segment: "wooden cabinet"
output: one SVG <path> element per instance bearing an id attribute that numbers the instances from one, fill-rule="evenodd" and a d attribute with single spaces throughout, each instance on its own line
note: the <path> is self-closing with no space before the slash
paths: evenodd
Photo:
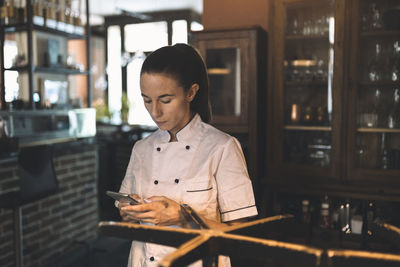
<path id="1" fill-rule="evenodd" d="M 398 1 L 387 0 L 383 1 L 352 1 L 351 9 L 357 18 L 352 25 L 349 43 L 349 52 L 347 89 L 344 97 L 349 100 L 347 104 L 348 124 L 347 147 L 346 151 L 347 159 L 346 173 L 348 178 L 360 181 L 371 180 L 379 182 L 390 182 L 399 183 L 400 175 L 400 61 L 400 7 Z"/>
<path id="2" fill-rule="evenodd" d="M 210 100 L 212 108 L 212 124 L 218 128 L 237 137 L 241 143 L 247 160 L 250 175 L 254 181 L 261 175 L 263 163 L 262 161 L 264 146 L 259 144 L 265 144 L 265 126 L 264 119 L 266 108 L 266 52 L 267 48 L 266 39 L 266 33 L 258 27 L 250 28 L 191 32 L 191 42 L 200 52 L 207 66 L 210 86 Z"/>
<path id="3" fill-rule="evenodd" d="M 273 132 L 269 141 L 271 151 L 268 161 L 267 183 L 286 185 L 307 190 L 319 191 L 323 194 L 331 191 L 344 192 L 387 192 L 382 189 L 383 182 L 393 182 L 399 184 L 400 170 L 400 126 L 397 122 L 397 114 L 399 107 L 399 76 L 400 32 L 398 15 L 400 10 L 396 1 L 359 0 L 355 1 L 337 0 L 310 1 L 300 0 L 275 0 L 273 8 L 273 36 L 271 60 L 273 68 L 270 72 L 272 79 L 271 93 L 273 97 L 273 117 L 269 125 Z M 368 188 L 359 185 L 361 181 L 368 184 Z"/>
<path id="4" fill-rule="evenodd" d="M 0 35 L 1 65 L 1 77 L 0 106 L 2 110 L 7 110 L 12 108 L 21 109 L 50 108 L 54 105 L 64 108 L 71 106 L 91 106 L 91 78 L 89 74 L 90 64 L 90 30 L 89 25 L 83 26 L 80 21 L 80 10 L 71 10 L 71 1 L 60 1 L 56 7 L 54 2 L 50 3 L 47 7 L 42 9 L 40 1 L 27 0 L 24 6 L 18 7 L 10 6 L 6 12 L 2 15 Z M 86 0 L 86 17 L 89 17 L 89 1 Z M 77 79 L 71 81 L 72 77 L 85 77 L 81 80 Z M 87 90 L 81 90 L 85 85 L 86 81 Z M 18 9 L 17 13 L 9 11 Z M 82 52 L 82 48 L 87 50 Z M 79 103 L 70 103 L 75 101 Z"/>

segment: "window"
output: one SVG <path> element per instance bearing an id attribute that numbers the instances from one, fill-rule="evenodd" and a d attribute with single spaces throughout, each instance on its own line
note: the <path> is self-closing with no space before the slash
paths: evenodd
<path id="1" fill-rule="evenodd" d="M 110 113 L 112 114 L 111 123 L 120 123 L 121 121 L 119 112 L 121 108 L 122 86 L 121 75 L 122 75 L 121 64 L 121 39 L 120 30 L 119 26 L 110 26 L 107 33 L 108 35 L 107 45 L 108 61 L 107 71 L 108 77 L 108 88 L 109 92 L 108 97 L 108 102 Z"/>
<path id="2" fill-rule="evenodd" d="M 184 20 L 177 16 L 182 16 L 182 12 L 171 12 L 151 15 L 155 21 L 150 22 L 139 22 L 135 21 L 128 23 L 123 20 L 122 25 L 108 26 L 108 65 L 107 69 L 108 79 L 108 90 L 109 110 L 113 115 L 111 123 L 121 123 L 121 116 L 120 116 L 122 92 L 126 90 L 130 105 L 128 117 L 128 123 L 141 125 L 156 126 L 151 118 L 144 105 L 140 90 L 140 69 L 147 54 L 159 48 L 169 44 L 182 43 L 188 43 L 188 35 L 189 25 L 191 30 L 202 30 L 202 25 L 195 21 L 200 21 L 200 15 L 194 16 L 192 11 L 184 12 Z M 124 82 L 121 77 L 127 77 Z M 121 30 L 123 30 L 123 35 L 121 38 Z M 114 20 L 113 24 L 118 24 Z M 121 42 L 123 42 L 123 46 L 121 48 Z M 193 15 L 195 19 L 191 18 Z"/>

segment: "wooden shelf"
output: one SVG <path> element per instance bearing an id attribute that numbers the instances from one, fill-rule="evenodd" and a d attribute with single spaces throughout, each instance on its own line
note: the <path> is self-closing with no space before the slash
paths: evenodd
<path id="1" fill-rule="evenodd" d="M 301 34 L 297 35 L 286 35 L 286 40 L 327 40 L 328 42 L 329 38 L 328 34 L 320 35 L 304 35 Z"/>
<path id="2" fill-rule="evenodd" d="M 322 81 L 293 81 L 285 82 L 284 85 L 289 87 L 304 86 L 314 86 L 312 87 L 322 86 L 327 87 L 328 83 L 327 79 Z"/>
<path id="3" fill-rule="evenodd" d="M 332 131 L 332 127 L 330 126 L 315 126 L 297 125 L 285 125 L 284 128 L 285 130 L 289 130 L 310 131 Z"/>
<path id="4" fill-rule="evenodd" d="M 362 37 L 369 38 L 373 38 L 381 36 L 384 37 L 397 37 L 400 35 L 400 31 L 398 30 L 380 30 L 378 31 L 369 31 L 361 32 L 360 35 Z"/>
<path id="5" fill-rule="evenodd" d="M 398 86 L 400 85 L 400 81 L 385 81 L 369 82 L 365 82 L 363 81 L 358 84 L 361 86 L 367 87 L 378 86 Z"/>
<path id="6" fill-rule="evenodd" d="M 400 129 L 381 128 L 366 128 L 362 127 L 357 129 L 357 132 L 368 133 L 400 133 Z"/>

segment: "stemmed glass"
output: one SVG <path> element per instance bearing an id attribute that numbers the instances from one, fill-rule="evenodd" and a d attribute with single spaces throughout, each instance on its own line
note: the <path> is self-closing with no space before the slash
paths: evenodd
<path id="1" fill-rule="evenodd" d="M 382 63 L 382 46 L 380 43 L 376 43 L 375 46 L 374 55 L 373 55 L 371 60 L 368 65 L 368 77 L 371 82 L 373 82 L 380 81 L 382 77 L 382 73 L 381 73 L 383 68 Z"/>

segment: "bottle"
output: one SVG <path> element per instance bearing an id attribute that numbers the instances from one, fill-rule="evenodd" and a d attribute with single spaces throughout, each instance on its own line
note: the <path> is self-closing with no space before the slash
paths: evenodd
<path id="1" fill-rule="evenodd" d="M 380 164 L 379 164 L 381 169 L 388 169 L 388 153 L 386 147 L 386 134 L 384 133 L 382 133 L 381 142 L 381 149 Z"/>
<path id="2" fill-rule="evenodd" d="M 27 13 L 26 0 L 19 0 L 19 2 L 17 6 L 16 5 L 17 20 L 19 23 L 23 23 L 26 22 L 27 17 Z"/>
<path id="3" fill-rule="evenodd" d="M 331 224 L 329 208 L 328 196 L 325 196 L 321 204 L 320 216 L 319 220 L 319 224 L 321 228 L 330 228 L 330 222 Z"/>
<path id="4" fill-rule="evenodd" d="M 311 213 L 310 204 L 309 200 L 305 199 L 302 202 L 302 222 L 305 224 L 310 224 L 311 220 Z"/>
<path id="5" fill-rule="evenodd" d="M 393 96 L 393 101 L 392 106 L 389 113 L 388 118 L 388 128 L 400 128 L 400 90 L 397 88 L 395 88 Z"/>
<path id="6" fill-rule="evenodd" d="M 300 108 L 298 104 L 292 104 L 291 110 L 290 117 L 291 122 L 294 124 L 298 123 L 300 120 Z"/>
<path id="7" fill-rule="evenodd" d="M 55 6 L 56 12 L 55 11 L 56 17 L 55 15 L 57 22 L 64 22 L 65 18 L 65 14 L 63 8 L 63 1 L 59 0 L 56 0 Z"/>
<path id="8" fill-rule="evenodd" d="M 0 23 L 1 25 L 5 25 L 8 24 L 8 9 L 5 1 L 3 1 L 1 6 L 0 9 Z"/>
<path id="9" fill-rule="evenodd" d="M 303 122 L 308 124 L 312 122 L 314 118 L 313 117 L 312 107 L 310 106 L 306 106 L 304 110 L 303 117 Z"/>
<path id="10" fill-rule="evenodd" d="M 66 0 L 65 3 L 65 22 L 68 24 L 73 24 L 72 7 L 72 5 L 71 0 Z"/>
<path id="11" fill-rule="evenodd" d="M 81 18 L 81 0 L 78 0 L 78 6 L 74 13 L 73 18 L 73 22 L 75 26 L 82 26 L 82 22 L 80 16 Z"/>
<path id="12" fill-rule="evenodd" d="M 16 22 L 16 16 L 14 0 L 8 0 L 7 11 L 8 23 L 11 24 Z"/>
<path id="13" fill-rule="evenodd" d="M 347 234 L 351 233 L 351 227 L 350 208 L 350 201 L 346 199 L 345 203 L 340 206 L 339 215 L 340 224 L 341 228 L 341 232 Z"/>
<path id="14" fill-rule="evenodd" d="M 33 23 L 40 26 L 44 26 L 44 14 L 42 5 L 41 0 L 35 0 L 33 3 Z"/>
<path id="15" fill-rule="evenodd" d="M 371 227 L 374 221 L 375 217 L 375 206 L 373 202 L 369 202 L 367 208 L 366 214 L 367 224 L 367 233 L 368 235 L 372 235 Z"/>

